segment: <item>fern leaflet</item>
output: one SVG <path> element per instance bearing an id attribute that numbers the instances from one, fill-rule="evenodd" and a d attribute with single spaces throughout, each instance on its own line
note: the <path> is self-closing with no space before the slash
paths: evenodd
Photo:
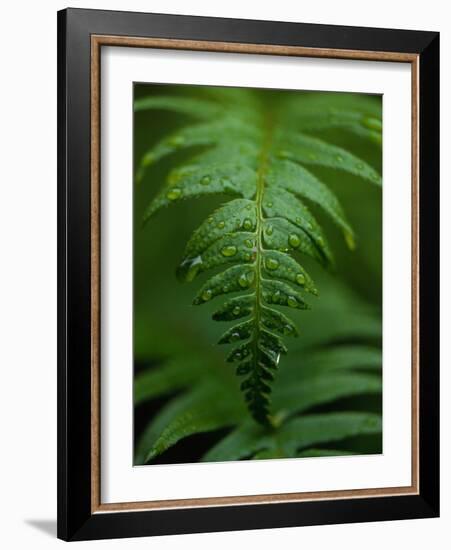
<path id="1" fill-rule="evenodd" d="M 235 344 L 226 360 L 237 363 L 236 374 L 244 377 L 241 387 L 250 412 L 257 422 L 264 425 L 272 424 L 269 395 L 281 355 L 288 351 L 280 336 L 297 336 L 297 327 L 277 306 L 299 309 L 307 309 L 306 294 L 318 295 L 314 283 L 299 261 L 302 255 L 310 256 L 326 268 L 333 263 L 333 257 L 324 232 L 306 204 L 307 200 L 321 207 L 342 232 L 349 247 L 354 247 L 354 235 L 337 198 L 306 166 L 321 166 L 345 171 L 379 185 L 382 179 L 372 167 L 346 150 L 325 142 L 302 131 L 312 125 L 311 117 L 303 117 L 302 95 L 274 107 L 259 100 L 250 90 L 210 90 L 207 98 L 165 97 L 146 98 L 136 103 L 135 109 L 170 109 L 203 120 L 198 123 L 186 126 L 158 143 L 143 156 L 137 179 L 142 179 L 148 166 L 181 149 L 198 146 L 204 150 L 170 172 L 166 183 L 150 204 L 145 215 L 146 221 L 162 208 L 181 200 L 213 194 L 229 195 L 230 200 L 214 212 L 202 223 L 189 240 L 177 274 L 180 281 L 193 281 L 199 274 L 219 268 L 224 270 L 208 279 L 194 298 L 194 305 L 203 304 L 217 296 L 240 292 L 237 296 L 228 298 L 212 317 L 217 321 L 238 321 L 219 340 L 219 344 Z M 373 138 L 374 128 L 365 135 L 365 120 L 358 112 L 341 117 L 339 122 L 354 131 L 359 128 L 363 136 Z"/>

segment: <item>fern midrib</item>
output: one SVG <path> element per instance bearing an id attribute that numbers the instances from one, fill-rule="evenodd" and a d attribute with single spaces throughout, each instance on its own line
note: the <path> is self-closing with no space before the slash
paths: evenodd
<path id="1" fill-rule="evenodd" d="M 267 170 L 269 153 L 273 138 L 273 120 L 270 115 L 266 115 L 263 124 L 264 134 L 261 151 L 259 157 L 259 164 L 256 182 L 256 208 L 257 212 L 256 221 L 256 266 L 255 307 L 254 313 L 255 317 L 255 329 L 253 345 L 254 375 L 258 376 L 259 339 L 260 341 L 262 310 L 261 293 L 263 250 L 263 227 L 264 219 L 262 206 L 265 186 L 265 175 Z"/>

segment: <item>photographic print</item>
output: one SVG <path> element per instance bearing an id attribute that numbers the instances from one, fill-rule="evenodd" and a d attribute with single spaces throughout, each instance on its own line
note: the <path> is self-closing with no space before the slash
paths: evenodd
<path id="1" fill-rule="evenodd" d="M 134 83 L 134 178 L 133 275 L 134 369 L 134 465 L 165 464 L 380 454 L 382 450 L 382 96 L 366 94 Z"/>

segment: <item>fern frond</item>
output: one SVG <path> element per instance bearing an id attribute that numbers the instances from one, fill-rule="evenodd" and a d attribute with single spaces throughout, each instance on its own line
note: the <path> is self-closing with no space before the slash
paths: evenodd
<path id="1" fill-rule="evenodd" d="M 283 306 L 296 309 L 308 309 L 305 294 L 318 294 L 314 283 L 300 262 L 304 254 L 326 267 L 333 263 L 333 256 L 322 229 L 304 201 L 309 201 L 319 206 L 338 225 L 351 249 L 354 244 L 354 236 L 337 198 L 327 186 L 307 170 L 304 165 L 322 166 L 344 171 L 376 184 L 382 183 L 379 174 L 365 162 L 343 149 L 301 132 L 287 120 L 302 108 L 302 95 L 297 104 L 290 101 L 281 109 L 275 109 L 261 102 L 247 90 L 212 89 L 208 99 L 192 100 L 183 97 L 140 99 L 136 109 L 151 108 L 169 109 L 191 115 L 203 121 L 184 127 L 155 145 L 142 159 L 139 176 L 152 164 L 174 152 L 193 147 L 204 147 L 203 151 L 171 172 L 165 184 L 146 210 L 145 221 L 161 209 L 182 200 L 215 194 L 230 196 L 230 200 L 206 219 L 190 238 L 177 274 L 181 281 L 192 281 L 201 273 L 220 268 L 224 270 L 210 278 L 196 295 L 194 305 L 203 304 L 220 295 L 242 292 L 240 296 L 228 299 L 212 317 L 222 321 L 241 320 L 221 336 L 219 344 L 235 344 L 228 356 L 228 361 L 237 363 L 236 373 L 244 378 L 241 387 L 250 412 L 256 421 L 266 425 L 271 424 L 269 395 L 281 355 L 288 351 L 280 336 L 297 336 L 297 330 L 293 322 L 274 307 Z"/>
<path id="2" fill-rule="evenodd" d="M 380 102 L 376 102 L 367 97 L 360 94 L 326 93 L 319 94 L 305 94 L 301 103 L 294 98 L 295 109 L 289 103 L 287 110 L 291 120 L 299 128 L 306 132 L 327 130 L 333 128 L 339 128 L 380 145 L 382 144 L 382 115 Z"/>
<path id="3" fill-rule="evenodd" d="M 145 463 L 175 444 L 180 440 L 192 434 L 215 430 L 233 425 L 244 414 L 242 408 L 221 398 L 223 388 L 207 382 L 162 409 L 154 420 L 141 437 L 135 456 L 136 463 Z"/>
<path id="4" fill-rule="evenodd" d="M 382 429 L 382 424 L 379 416 L 371 413 L 343 413 L 311 414 L 293 419 L 274 432 L 269 432 L 258 426 L 249 422 L 240 427 L 207 452 L 202 460 L 210 462 L 229 460 L 238 460 L 256 455 L 260 458 L 274 458 L 289 457 L 304 449 L 324 443 L 337 442 L 357 435 L 374 434 L 380 433 Z M 265 450 L 265 455 L 260 454 Z"/>
<path id="5" fill-rule="evenodd" d="M 315 333 L 306 332 L 296 343 L 300 346 L 288 355 L 274 385 L 272 404 L 272 414 L 280 428 L 300 415 L 308 415 L 318 407 L 337 412 L 342 406 L 342 400 L 357 397 L 357 402 L 352 402 L 364 412 L 371 411 L 371 395 L 377 399 L 381 396 L 381 370 L 382 356 L 380 346 L 361 342 L 380 342 L 380 321 L 378 312 L 370 309 L 351 293 L 342 305 L 336 309 L 332 297 L 346 295 L 338 280 L 332 279 L 323 292 L 323 299 L 312 312 L 312 317 L 321 322 L 327 314 L 331 302 L 337 324 L 330 324 L 323 332 L 324 341 L 318 342 Z M 158 366 L 146 369 L 135 377 L 135 403 L 140 405 L 161 397 L 169 400 L 150 421 L 138 444 L 135 463 L 143 465 L 150 456 L 152 461 L 158 462 L 158 456 L 173 445 L 186 438 L 188 444 L 191 435 L 229 427 L 235 432 L 247 424 L 247 417 L 233 372 L 225 368 L 215 348 L 201 345 L 197 351 L 187 351 L 190 338 L 182 330 L 178 338 L 186 340 L 174 351 L 174 341 L 168 340 L 163 350 L 159 340 L 151 345 L 158 357 L 165 352 L 172 357 Z M 258 458 L 277 458 L 276 451 L 262 451 L 263 456 L 251 455 L 243 448 L 239 456 Z M 349 343 L 334 346 L 324 345 L 338 338 Z M 335 443 L 322 440 L 322 444 L 333 450 Z M 346 445 L 349 451 L 357 451 L 352 444 Z M 217 460 L 226 460 L 226 456 L 217 455 Z M 237 295 L 229 300 L 239 300 L 243 296 Z M 380 441 L 380 436 L 376 435 L 376 448 Z M 147 357 L 156 356 L 149 349 Z"/>

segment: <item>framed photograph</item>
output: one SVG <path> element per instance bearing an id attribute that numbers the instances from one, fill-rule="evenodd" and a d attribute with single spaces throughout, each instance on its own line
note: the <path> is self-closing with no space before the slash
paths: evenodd
<path id="1" fill-rule="evenodd" d="M 439 34 L 431 32 L 70 9 L 58 13 L 58 181 L 59 204 L 58 537 L 76 540 L 431 517 L 439 515 L 438 266 Z"/>

